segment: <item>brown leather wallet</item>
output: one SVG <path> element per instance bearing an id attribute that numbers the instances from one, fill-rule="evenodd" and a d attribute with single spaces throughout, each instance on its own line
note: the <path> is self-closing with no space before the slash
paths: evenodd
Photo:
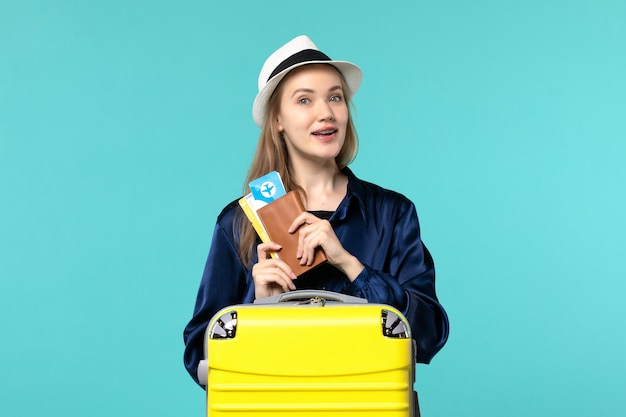
<path id="1" fill-rule="evenodd" d="M 300 259 L 296 258 L 296 254 L 298 243 L 298 231 L 291 233 L 288 232 L 289 227 L 296 217 L 306 210 L 297 191 L 290 191 L 285 195 L 270 203 L 258 209 L 257 214 L 261 221 L 271 241 L 280 244 L 282 249 L 276 252 L 279 258 L 290 266 L 295 274 L 299 276 L 326 261 L 327 258 L 321 247 L 316 248 L 314 255 L 314 260 L 312 265 L 300 265 Z"/>

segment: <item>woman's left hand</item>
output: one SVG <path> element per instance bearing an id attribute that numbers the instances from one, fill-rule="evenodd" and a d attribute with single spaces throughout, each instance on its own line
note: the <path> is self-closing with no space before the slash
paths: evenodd
<path id="1" fill-rule="evenodd" d="M 308 212 L 304 212 L 294 219 L 289 229 L 290 233 L 299 233 L 297 255 L 300 259 L 301 265 L 311 265 L 313 261 L 315 249 L 320 246 L 324 251 L 329 262 L 341 270 L 352 281 L 357 277 L 364 267 L 359 260 L 347 251 L 343 246 L 337 237 L 329 221 L 321 219 Z"/>

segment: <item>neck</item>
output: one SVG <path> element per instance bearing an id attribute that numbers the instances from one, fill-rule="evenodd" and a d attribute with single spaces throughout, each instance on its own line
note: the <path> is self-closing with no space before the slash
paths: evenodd
<path id="1" fill-rule="evenodd" d="M 323 210 L 334 211 L 337 207 L 347 192 L 347 178 L 339 169 L 333 160 L 333 165 L 323 166 L 318 165 L 313 168 L 300 167 L 294 174 L 295 180 L 304 189 L 305 195 L 305 205 L 307 210 Z"/>

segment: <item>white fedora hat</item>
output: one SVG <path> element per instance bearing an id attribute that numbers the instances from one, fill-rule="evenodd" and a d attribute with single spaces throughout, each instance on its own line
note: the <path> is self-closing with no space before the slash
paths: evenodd
<path id="1" fill-rule="evenodd" d="M 265 62 L 261 70 L 258 81 L 259 91 L 254 101 L 253 108 L 253 119 L 258 126 L 262 128 L 268 101 L 277 86 L 287 73 L 293 69 L 304 65 L 321 63 L 333 65 L 342 75 L 352 96 L 356 93 L 361 83 L 362 73 L 359 67 L 349 62 L 332 60 L 318 49 L 314 43 L 306 36 L 302 35 L 295 38 L 274 52 Z"/>

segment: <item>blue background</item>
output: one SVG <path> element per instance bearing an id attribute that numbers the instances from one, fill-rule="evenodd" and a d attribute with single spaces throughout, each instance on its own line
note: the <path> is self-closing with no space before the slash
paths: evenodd
<path id="1" fill-rule="evenodd" d="M 250 117 L 257 75 L 266 56 L 291 38 L 306 32 L 331 57 L 353 61 L 364 69 L 364 84 L 355 99 L 361 148 L 353 169 L 359 176 L 408 195 L 418 206 L 425 241 L 437 262 L 439 296 L 451 317 L 450 341 L 429 366 L 418 365 L 417 382 L 424 416 L 614 416 L 626 414 L 625 270 L 626 90 L 626 3 L 622 0 L 435 1 L 275 2 L 235 1 L 0 1 L 0 416 L 198 416 L 204 414 L 204 394 L 188 377 L 182 365 L 182 330 L 191 314 L 216 215 L 225 204 L 239 196 L 259 131 Z"/>

